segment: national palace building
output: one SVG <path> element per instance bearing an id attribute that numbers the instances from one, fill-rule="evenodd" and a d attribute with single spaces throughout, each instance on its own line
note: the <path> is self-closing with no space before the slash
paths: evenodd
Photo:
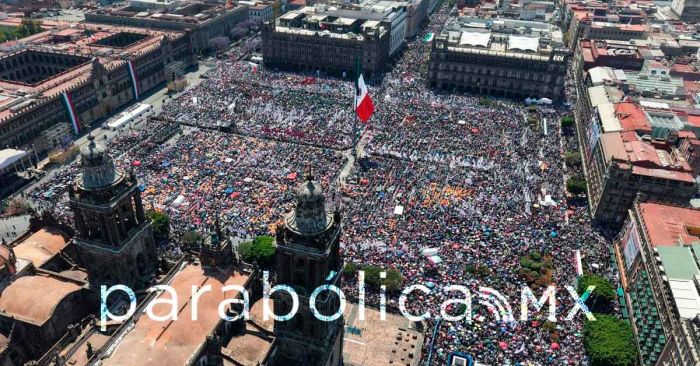
<path id="1" fill-rule="evenodd" d="M 107 117 L 120 108 L 136 100 L 145 93 L 166 81 L 167 76 L 164 70 L 171 62 L 187 66 L 195 64 L 190 37 L 181 32 L 145 30 L 136 28 L 89 24 L 61 26 L 20 40 L 20 48 L 0 54 L 0 141 L 4 141 L 2 148 L 19 148 L 42 153 L 70 142 L 72 135 L 78 134 L 97 120 Z"/>

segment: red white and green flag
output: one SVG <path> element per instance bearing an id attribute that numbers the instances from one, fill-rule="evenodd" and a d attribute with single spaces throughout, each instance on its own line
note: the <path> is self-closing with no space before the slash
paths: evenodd
<path id="1" fill-rule="evenodd" d="M 138 74 L 135 66 L 132 60 L 128 60 L 127 63 L 127 67 L 131 81 L 132 81 L 132 87 L 134 98 L 135 100 L 139 99 L 140 95 L 140 90 Z"/>
<path id="2" fill-rule="evenodd" d="M 371 116 L 375 110 L 372 100 L 368 92 L 368 89 L 364 81 L 362 74 L 358 70 L 356 83 L 355 106 L 355 110 L 357 115 L 361 122 L 367 124 Z"/>
<path id="3" fill-rule="evenodd" d="M 72 126 L 75 134 L 78 135 L 80 132 L 80 123 L 78 118 L 78 114 L 73 101 L 72 94 L 68 91 L 64 91 L 61 95 L 62 102 L 65 108 Z"/>

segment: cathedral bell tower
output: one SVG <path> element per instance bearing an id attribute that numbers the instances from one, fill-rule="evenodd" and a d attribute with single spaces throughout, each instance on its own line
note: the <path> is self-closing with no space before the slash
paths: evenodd
<path id="1" fill-rule="evenodd" d="M 325 210 L 325 200 L 321 185 L 308 175 L 306 180 L 296 190 L 296 207 L 286 218 L 284 224 L 277 229 L 276 269 L 277 283 L 289 286 L 294 289 L 299 297 L 299 309 L 294 317 L 286 321 L 275 321 L 274 329 L 278 345 L 277 352 L 273 365 L 326 366 L 336 366 L 343 365 L 342 351 L 343 347 L 344 320 L 342 316 L 332 321 L 319 320 L 314 316 L 313 311 L 309 306 L 309 299 L 317 286 L 330 285 L 340 287 L 340 265 L 339 242 L 341 230 L 341 220 L 339 212 L 331 213 Z M 330 316 L 338 311 L 340 299 L 334 292 L 324 291 L 316 299 L 316 309 L 321 315 Z M 288 314 L 292 307 L 291 298 L 285 291 L 273 292 L 275 314 Z"/>
<path id="2" fill-rule="evenodd" d="M 76 241 L 87 270 L 90 286 L 94 288 L 101 285 L 121 284 L 136 288 L 148 285 L 156 268 L 155 244 L 150 223 L 145 214 L 136 178 L 133 172 L 126 174 L 116 168 L 112 158 L 103 145 L 96 143 L 93 136 L 88 135 L 89 143 L 81 149 L 81 164 L 83 172 L 69 190 L 70 204 L 74 214 L 76 230 Z"/>

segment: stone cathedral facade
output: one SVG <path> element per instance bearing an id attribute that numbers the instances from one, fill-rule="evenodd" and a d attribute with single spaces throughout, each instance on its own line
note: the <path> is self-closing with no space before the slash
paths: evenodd
<path id="1" fill-rule="evenodd" d="M 94 141 L 94 137 L 89 135 L 90 142 L 81 149 L 81 163 L 83 171 L 69 191 L 71 207 L 74 213 L 76 232 L 76 242 L 80 250 L 81 258 L 86 267 L 91 286 L 123 284 L 133 288 L 139 288 L 147 285 L 156 269 L 156 260 L 155 245 L 150 222 L 146 216 L 141 198 L 137 180 L 133 172 L 126 173 L 116 168 L 114 162 L 104 146 Z"/>
<path id="2" fill-rule="evenodd" d="M 344 320 L 343 316 L 331 321 L 318 320 L 309 306 L 309 299 L 317 286 L 328 285 L 340 287 L 340 274 L 341 260 L 339 250 L 339 242 L 341 231 L 341 217 L 338 211 L 332 213 L 326 210 L 323 192 L 320 184 L 309 176 L 296 190 L 296 207 L 286 218 L 284 224 L 278 227 L 277 234 L 276 269 L 277 283 L 289 286 L 299 295 L 299 309 L 294 317 L 286 321 L 276 321 L 274 325 L 274 333 L 277 338 L 277 347 L 272 365 L 327 366 L 343 366 L 343 348 Z M 333 315 L 339 308 L 340 299 L 334 292 L 324 291 L 316 299 L 316 309 L 323 315 Z M 273 292 L 275 314 L 288 314 L 292 307 L 291 297 L 284 291 Z"/>

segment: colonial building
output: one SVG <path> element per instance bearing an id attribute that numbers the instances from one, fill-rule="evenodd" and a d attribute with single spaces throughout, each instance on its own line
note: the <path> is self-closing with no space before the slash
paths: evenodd
<path id="1" fill-rule="evenodd" d="M 684 156 L 679 152 L 673 135 L 663 133 L 663 129 L 654 129 L 651 136 L 640 136 L 634 131 L 602 133 L 599 137 L 587 166 L 588 191 L 591 209 L 596 220 L 618 225 L 622 223 L 637 193 L 641 193 L 655 200 L 682 205 L 687 204 L 697 191 L 692 169 Z"/>
<path id="2" fill-rule="evenodd" d="M 122 284 L 132 287 L 150 284 L 151 278 L 155 271 L 156 256 L 154 240 L 150 223 L 145 214 L 136 178 L 133 172 L 127 173 L 117 169 L 104 146 L 95 142 L 90 134 L 90 142 L 81 149 L 81 163 L 83 172 L 75 184 L 70 190 L 70 203 L 74 213 L 77 233 L 76 241 L 80 249 L 82 260 L 87 270 L 91 286 Z"/>
<path id="3" fill-rule="evenodd" d="M 402 1 L 380 0 L 366 0 L 362 2 L 363 6 L 367 6 L 389 8 L 398 8 L 402 7 L 406 9 L 406 26 L 405 37 L 415 37 L 427 18 L 430 4 L 430 0 L 414 0 Z"/>
<path id="4" fill-rule="evenodd" d="M 627 42 L 600 40 L 582 40 L 578 42 L 574 56 L 574 68 L 577 77 L 583 76 L 583 72 L 595 67 L 603 66 L 627 70 L 641 70 L 645 59 L 653 57 L 652 50 Z M 664 53 L 661 53 L 662 58 Z"/>
<path id="5" fill-rule="evenodd" d="M 406 7 L 390 5 L 375 7 L 361 5 L 333 6 L 319 4 L 288 12 L 272 22 L 263 25 L 262 36 L 263 57 L 265 66 L 270 68 L 293 69 L 311 71 L 319 71 L 337 75 L 353 75 L 357 58 L 361 60 L 363 73 L 369 75 L 381 71 L 385 66 L 387 60 L 398 52 L 405 42 L 406 26 Z"/>
<path id="6" fill-rule="evenodd" d="M 674 0 L 671 7 L 674 12 L 679 16 L 681 20 L 692 21 L 697 21 L 700 17 L 700 0 Z"/>
<path id="7" fill-rule="evenodd" d="M 23 365 L 30 360 L 51 359 L 53 354 L 43 357 L 57 341 L 66 337 L 75 324 L 81 322 L 94 307 L 87 303 L 87 276 L 76 259 L 75 246 L 69 242 L 69 236 L 60 229 L 53 227 L 45 227 L 35 232 L 26 234 L 6 246 L 0 244 L 0 365 L 7 366 Z"/>
<path id="8" fill-rule="evenodd" d="M 23 40 L 24 49 L 15 52 L 0 54 L 0 138 L 3 146 L 41 153 L 57 147 L 64 147 L 73 140 L 71 135 L 47 137 L 43 132 L 60 125 L 66 125 L 65 131 L 79 133 L 94 121 L 109 116 L 116 110 L 138 99 L 144 94 L 166 81 L 165 67 L 173 63 L 192 64 L 197 61 L 193 58 L 190 40 L 182 33 L 82 24 L 78 27 L 65 29 L 58 32 L 45 32 Z"/>
<path id="9" fill-rule="evenodd" d="M 489 20 L 473 18 L 460 18 L 447 26 L 443 32 L 434 38 L 428 66 L 428 75 L 427 80 L 430 86 L 436 88 L 519 98 L 549 98 L 557 101 L 563 97 L 568 52 L 561 47 L 561 31 L 546 23 L 507 20 Z M 518 34 L 514 29 L 524 27 L 531 30 L 529 34 Z"/>
<path id="10" fill-rule="evenodd" d="M 700 275 L 700 210 L 641 200 L 636 200 L 629 210 L 629 216 L 614 246 L 624 297 L 622 301 L 622 315 L 630 320 L 636 338 L 641 365 L 647 366 L 678 365 L 700 365 L 700 294 L 698 290 Z"/>
<path id="11" fill-rule="evenodd" d="M 248 7 L 242 6 L 229 7 L 219 4 L 191 1 L 141 1 L 131 2 L 125 6 L 100 8 L 85 13 L 86 21 L 90 22 L 176 31 L 187 33 L 192 39 L 195 54 L 209 50 L 209 40 L 218 37 L 228 37 L 230 33 L 239 23 L 248 19 Z"/>
<path id="12" fill-rule="evenodd" d="M 339 247 L 341 222 L 339 212 L 332 213 L 325 210 L 325 199 L 321 186 L 310 176 L 296 190 L 296 208 L 286 217 L 285 224 L 277 230 L 276 272 L 278 282 L 293 288 L 299 297 L 299 309 L 294 317 L 286 321 L 276 321 L 274 325 L 277 348 L 272 365 L 283 366 L 287 365 L 336 366 L 343 365 L 343 347 L 344 319 L 342 315 L 334 320 L 319 320 L 315 314 L 331 317 L 339 308 L 340 299 L 334 292 L 324 291 L 316 298 L 316 309 L 309 308 L 309 299 L 317 287 L 325 285 L 340 287 L 340 272 L 341 262 Z M 287 314 L 292 308 L 291 297 L 281 291 L 273 294 L 276 314 Z"/>
<path id="13" fill-rule="evenodd" d="M 610 68 L 594 67 L 586 73 L 586 79 L 576 84 L 579 103 L 575 106 L 576 125 L 583 165 L 587 177 L 589 206 L 594 217 L 599 221 L 619 225 L 626 219 L 626 213 L 637 193 L 643 193 L 651 199 L 678 204 L 687 204 L 696 191 L 695 177 L 698 170 L 698 159 L 696 152 L 698 128 L 692 122 L 692 117 L 675 110 L 661 99 L 623 99 L 627 88 L 619 83 L 616 78 L 627 74 Z M 668 70 L 652 68 L 650 64 L 644 68 L 649 75 L 664 72 L 668 77 Z M 659 80 L 658 87 L 663 89 L 663 74 L 646 81 L 645 85 L 654 85 L 654 80 Z"/>

